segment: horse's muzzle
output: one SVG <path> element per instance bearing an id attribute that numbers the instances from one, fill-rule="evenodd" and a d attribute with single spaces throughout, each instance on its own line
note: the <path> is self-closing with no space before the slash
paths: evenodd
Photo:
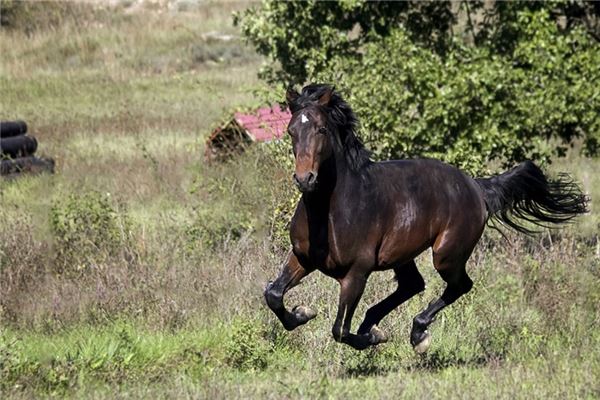
<path id="1" fill-rule="evenodd" d="M 312 192 L 316 189 L 317 183 L 317 172 L 308 172 L 303 174 L 293 174 L 293 178 L 296 185 L 301 192 L 306 193 Z"/>

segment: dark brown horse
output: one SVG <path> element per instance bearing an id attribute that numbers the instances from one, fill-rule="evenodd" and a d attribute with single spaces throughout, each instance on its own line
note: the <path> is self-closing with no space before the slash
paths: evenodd
<path id="1" fill-rule="evenodd" d="M 264 294 L 268 305 L 289 331 L 313 319 L 317 313 L 300 305 L 288 312 L 283 301 L 285 293 L 315 269 L 337 280 L 340 285 L 339 307 L 332 331 L 334 339 L 359 349 L 385 342 L 388 337 L 376 326 L 388 313 L 425 288 L 425 283 L 414 262 L 414 258 L 429 247 L 433 248 L 433 264 L 447 285 L 442 295 L 414 318 L 410 340 L 417 352 L 427 351 L 430 339 L 427 329 L 438 312 L 469 291 L 473 284 L 466 272 L 465 266 L 489 219 L 493 218 L 522 232 L 531 232 L 517 220 L 522 219 L 541 225 L 545 223 L 562 223 L 586 211 L 586 198 L 577 186 L 564 175 L 556 181 L 548 181 L 540 169 L 528 160 L 510 171 L 488 179 L 473 179 L 456 168 L 435 160 L 425 159 L 373 162 L 355 134 L 357 120 L 347 103 L 328 85 L 308 85 L 300 93 L 288 90 L 287 101 L 293 115 L 288 127 L 296 163 L 294 181 L 303 194 L 289 228 L 292 248 L 277 279 L 268 284 Z M 398 285 L 397 289 L 386 298 L 369 309 L 356 334 L 351 333 L 351 320 L 371 272 L 394 269 Z"/>

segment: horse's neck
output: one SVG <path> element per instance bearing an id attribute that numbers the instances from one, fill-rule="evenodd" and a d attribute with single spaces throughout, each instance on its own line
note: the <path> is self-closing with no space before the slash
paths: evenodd
<path id="1" fill-rule="evenodd" d="M 351 172 L 347 165 L 343 154 L 335 155 L 336 159 L 327 165 L 325 170 L 319 172 L 319 176 L 323 175 L 323 179 L 320 183 L 316 192 L 305 196 L 305 204 L 307 211 L 315 216 L 323 216 L 331 214 L 338 214 L 334 211 L 341 207 L 350 212 L 354 202 L 346 201 L 348 199 L 355 198 L 361 194 L 356 192 L 359 185 L 358 178 L 355 174 Z"/>

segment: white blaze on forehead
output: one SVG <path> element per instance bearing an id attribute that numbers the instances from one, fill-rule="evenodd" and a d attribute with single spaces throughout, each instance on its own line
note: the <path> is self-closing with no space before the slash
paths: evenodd
<path id="1" fill-rule="evenodd" d="M 302 113 L 301 118 L 301 122 L 304 123 L 308 122 L 309 120 L 304 113 L 303 115 Z"/>

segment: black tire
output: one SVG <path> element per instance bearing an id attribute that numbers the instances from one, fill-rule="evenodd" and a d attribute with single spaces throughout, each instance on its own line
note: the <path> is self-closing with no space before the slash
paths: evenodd
<path id="1" fill-rule="evenodd" d="M 37 141 L 34 137 L 30 136 L 23 135 L 21 136 L 16 136 L 5 138 L 0 139 L 0 156 L 8 157 L 12 158 L 25 157 L 34 154 L 37 149 Z"/>
<path id="2" fill-rule="evenodd" d="M 27 131 L 27 124 L 21 120 L 15 121 L 0 121 L 0 138 L 6 138 L 16 136 L 24 135 Z"/>

